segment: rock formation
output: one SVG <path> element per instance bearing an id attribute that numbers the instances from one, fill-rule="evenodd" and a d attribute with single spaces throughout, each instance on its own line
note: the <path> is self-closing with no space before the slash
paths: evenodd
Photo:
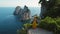
<path id="1" fill-rule="evenodd" d="M 39 3 L 41 3 L 41 12 L 40 17 L 43 18 L 47 16 L 53 17 L 54 18 L 58 16 L 60 16 L 60 9 L 59 11 L 60 7 L 60 0 L 50 0 L 48 1 L 44 0 L 40 0 Z"/>
<path id="2" fill-rule="evenodd" d="M 15 10 L 14 15 L 18 15 L 20 18 L 20 20 L 26 20 L 30 19 L 30 11 L 27 6 L 26 7 L 25 5 L 23 9 L 18 6 L 17 6 Z"/>
<path id="3" fill-rule="evenodd" d="M 40 17 L 43 18 L 44 18 L 43 13 L 47 12 L 46 11 L 46 0 L 40 0 L 39 4 L 40 2 L 41 4 L 41 12 Z"/>
<path id="4" fill-rule="evenodd" d="M 15 8 L 14 15 L 18 15 L 19 12 L 21 8 L 22 7 L 18 6 Z"/>

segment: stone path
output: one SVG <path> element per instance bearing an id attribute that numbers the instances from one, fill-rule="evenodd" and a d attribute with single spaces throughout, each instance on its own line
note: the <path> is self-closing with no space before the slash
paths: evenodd
<path id="1" fill-rule="evenodd" d="M 37 29 L 30 29 L 28 30 L 28 34 L 53 34 L 53 32 L 47 31 L 43 29 L 35 28 Z"/>

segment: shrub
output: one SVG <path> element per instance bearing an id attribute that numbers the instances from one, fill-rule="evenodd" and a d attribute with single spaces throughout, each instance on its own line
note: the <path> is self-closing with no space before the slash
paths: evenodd
<path id="1" fill-rule="evenodd" d="M 27 29 L 31 28 L 32 24 L 28 23 L 27 23 L 23 25 L 25 29 Z"/>
<path id="2" fill-rule="evenodd" d="M 46 29 L 50 31 L 54 31 L 54 30 L 56 27 L 56 22 L 53 18 L 49 17 L 45 17 L 47 18 L 41 19 L 41 22 L 39 26 L 42 28 Z"/>
<path id="3" fill-rule="evenodd" d="M 60 17 L 57 17 L 56 20 L 57 24 L 60 25 Z"/>
<path id="4" fill-rule="evenodd" d="M 56 18 L 47 17 L 43 19 L 41 19 L 41 24 L 40 22 L 39 27 L 47 30 L 52 31 L 56 34 L 60 34 L 60 17 Z"/>
<path id="5" fill-rule="evenodd" d="M 24 29 L 20 29 L 22 30 L 17 30 L 17 34 L 27 34 L 27 31 Z"/>

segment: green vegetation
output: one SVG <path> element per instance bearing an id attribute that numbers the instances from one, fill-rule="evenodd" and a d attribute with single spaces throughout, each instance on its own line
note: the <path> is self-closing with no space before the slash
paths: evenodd
<path id="1" fill-rule="evenodd" d="M 25 23 L 24 25 L 23 23 L 23 28 L 19 30 L 17 30 L 17 34 L 27 34 L 27 30 L 30 28 L 32 28 L 31 25 L 33 25 L 29 23 Z"/>
<path id="2" fill-rule="evenodd" d="M 21 30 L 17 30 L 17 34 L 27 34 L 27 32 L 23 27 Z"/>
<path id="3" fill-rule="evenodd" d="M 56 21 L 59 26 L 60 26 L 60 17 L 56 18 Z"/>
<path id="4" fill-rule="evenodd" d="M 41 24 L 40 22 L 39 27 L 47 30 L 52 31 L 56 34 L 60 34 L 60 18 L 55 18 L 47 17 L 43 19 L 41 19 Z"/>
<path id="5" fill-rule="evenodd" d="M 32 24 L 28 23 L 27 23 L 23 25 L 26 30 L 30 28 L 31 28 Z"/>

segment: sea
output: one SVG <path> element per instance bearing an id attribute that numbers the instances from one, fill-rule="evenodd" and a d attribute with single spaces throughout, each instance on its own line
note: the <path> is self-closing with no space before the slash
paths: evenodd
<path id="1" fill-rule="evenodd" d="M 21 29 L 23 25 L 23 22 L 20 22 L 18 19 L 18 17 L 13 15 L 14 11 L 16 7 L 0 7 L 0 34 L 17 34 L 17 29 Z M 31 16 L 34 16 L 36 13 L 39 17 L 40 13 L 40 7 L 29 7 L 29 8 L 31 12 Z"/>

